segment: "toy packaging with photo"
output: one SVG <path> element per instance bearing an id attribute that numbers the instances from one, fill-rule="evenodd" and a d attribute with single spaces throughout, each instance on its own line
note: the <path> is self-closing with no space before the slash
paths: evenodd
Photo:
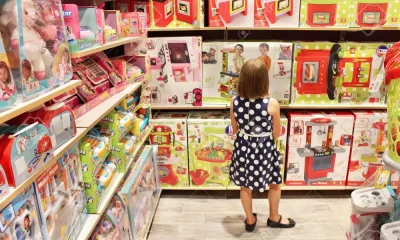
<path id="1" fill-rule="evenodd" d="M 223 111 L 211 112 L 190 112 L 188 120 L 188 137 L 189 159 L 189 174 L 191 182 L 190 183 L 191 186 L 213 187 L 224 187 L 228 186 L 230 181 L 229 176 L 229 166 L 231 162 L 232 155 L 233 141 L 236 137 L 232 130 L 231 121 L 229 118 L 228 112 Z"/>
<path id="2" fill-rule="evenodd" d="M 299 25 L 300 0 L 254 0 L 254 27 L 260 27 L 283 28 L 297 28 Z"/>
<path id="3" fill-rule="evenodd" d="M 209 27 L 241 27 L 250 28 L 254 27 L 254 0 L 208 0 L 208 15 Z M 248 35 L 248 31 L 239 31 L 239 36 L 242 40 Z"/>
<path id="4" fill-rule="evenodd" d="M 167 113 L 158 113 L 154 115 L 152 121 L 153 128 L 149 137 L 150 143 L 158 145 L 157 157 L 159 178 L 162 186 L 173 187 L 189 187 L 189 181 L 188 157 L 187 146 L 187 121 L 188 113 L 182 112 L 169 112 Z"/>
<path id="5" fill-rule="evenodd" d="M 344 186 L 346 182 L 347 171 L 352 141 L 352 137 L 354 121 L 354 117 L 351 113 L 345 112 L 291 112 L 288 114 L 289 120 L 289 134 L 286 169 L 286 180 L 285 185 L 294 186 L 308 185 L 331 186 Z"/>
<path id="6" fill-rule="evenodd" d="M 239 79 L 241 68 L 247 60 L 255 58 L 259 59 L 265 63 L 269 72 L 269 92 L 271 96 L 278 100 L 280 104 L 286 105 L 289 103 L 290 91 L 290 86 L 292 71 L 292 43 L 264 42 L 245 42 L 241 43 L 219 42 L 208 42 L 203 44 L 202 50 L 203 72 L 203 100 L 204 104 L 229 104 L 231 97 L 236 96 L 237 86 Z"/>
<path id="7" fill-rule="evenodd" d="M 135 12 L 127 12 L 125 13 L 121 13 L 122 31 L 123 38 L 124 37 L 131 37 L 146 36 L 147 30 L 147 18 L 146 20 L 147 15 L 145 13 Z"/>
<path id="8" fill-rule="evenodd" d="M 335 105 L 340 104 L 363 105 L 384 104 L 386 97 L 386 90 L 384 82 L 384 70 L 383 65 L 384 57 L 391 44 L 367 43 L 356 43 L 352 42 L 340 43 L 323 42 L 315 43 L 295 43 L 293 71 L 291 104 L 310 104 Z"/>
<path id="9" fill-rule="evenodd" d="M 119 10 L 106 10 L 104 11 L 105 21 L 105 30 L 104 28 L 105 42 L 110 42 L 115 41 L 123 37 L 122 29 L 121 14 Z"/>
<path id="10" fill-rule="evenodd" d="M 12 105 L 16 102 L 17 98 L 17 91 L 16 86 L 13 75 L 11 71 L 11 67 L 7 56 L 5 47 L 3 43 L 3 41 L 0 37 L 0 73 L 1 71 L 0 78 L 0 109 L 6 108 Z"/>

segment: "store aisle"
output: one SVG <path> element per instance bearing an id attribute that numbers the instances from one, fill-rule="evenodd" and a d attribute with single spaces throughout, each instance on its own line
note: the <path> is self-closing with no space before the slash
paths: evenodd
<path id="1" fill-rule="evenodd" d="M 351 202 L 350 198 L 299 198 L 282 199 L 281 204 L 281 212 L 286 216 L 293 217 L 297 222 L 296 228 L 283 230 L 277 229 L 270 229 L 266 227 L 268 208 L 268 204 L 266 199 L 255 199 L 255 204 L 254 208 L 258 215 L 258 223 L 255 233 L 246 233 L 244 229 L 244 217 L 242 211 L 241 204 L 239 199 L 213 199 L 210 197 L 206 199 L 183 197 L 185 198 L 172 198 L 168 196 L 161 198 L 149 237 L 150 240 L 210 240 L 215 239 L 230 240 L 237 239 L 260 240 L 339 240 L 345 239 L 345 232 L 349 224 L 349 218 L 351 211 Z"/>

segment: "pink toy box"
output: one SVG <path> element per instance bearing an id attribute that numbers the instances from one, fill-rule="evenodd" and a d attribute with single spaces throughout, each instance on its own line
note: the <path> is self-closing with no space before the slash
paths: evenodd
<path id="1" fill-rule="evenodd" d="M 31 239 L 29 240 L 38 239 L 42 239 L 41 227 L 39 219 L 39 214 L 37 209 L 37 205 L 35 199 L 35 194 L 34 189 L 32 183 L 20 194 L 15 197 L 10 204 L 8 204 L 5 208 L 1 210 L 0 215 L 0 239 L 8 240 L 15 239 Z"/>
<path id="2" fill-rule="evenodd" d="M 127 82 L 127 83 L 140 82 L 146 80 L 149 76 L 150 78 L 150 58 L 146 55 L 143 55 L 139 56 L 123 56 L 112 60 L 115 66 L 121 74 L 121 71 L 125 71 Z"/>
<path id="3" fill-rule="evenodd" d="M 108 58 L 104 52 L 100 52 L 92 55 L 89 57 L 92 59 L 102 68 L 108 73 L 109 79 L 109 80 L 113 86 L 123 85 L 126 84 L 126 79 L 122 77 L 120 73 L 117 70 L 112 61 Z"/>
<path id="4" fill-rule="evenodd" d="M 151 38 L 146 41 L 142 41 L 139 45 L 126 47 L 125 52 L 126 55 L 140 55 L 142 51 L 147 53 L 150 57 L 151 79 L 145 89 L 144 93 L 147 94 L 146 99 L 154 106 L 166 106 L 170 105 L 181 106 L 202 106 L 202 75 L 201 52 L 201 37 L 178 37 L 176 38 Z"/>
<path id="5" fill-rule="evenodd" d="M 286 185 L 316 185 L 341 186 L 345 185 L 352 140 L 354 121 L 354 117 L 351 113 L 345 112 L 290 112 L 288 117 L 290 123 L 287 155 L 286 176 Z"/>
<path id="6" fill-rule="evenodd" d="M 105 23 L 106 25 L 104 29 L 105 39 L 105 43 L 115 41 L 121 38 L 122 38 L 122 30 L 121 19 L 121 15 L 119 10 L 106 10 L 104 11 L 105 19 Z"/>
<path id="7" fill-rule="evenodd" d="M 97 8 L 96 11 L 96 17 L 98 28 L 97 37 L 98 35 L 98 43 L 102 45 L 105 44 L 105 35 L 104 31 L 105 27 L 105 19 L 104 10 L 102 9 Z"/>
<path id="8" fill-rule="evenodd" d="M 43 166 L 46 162 L 52 158 L 53 154 L 52 142 L 47 127 L 41 124 L 35 123 L 30 125 L 12 126 L 4 126 L 0 128 L 0 149 L 3 149 L 0 153 L 0 164 L 3 168 L 6 174 L 9 186 L 17 187 L 30 177 Z"/>
<path id="9" fill-rule="evenodd" d="M 43 234 L 50 240 L 52 239 L 57 240 L 66 237 L 71 240 L 77 238 L 86 220 L 86 200 L 82 184 L 82 173 L 79 158 L 79 152 L 75 145 L 61 157 L 58 161 L 47 168 L 36 180 L 35 185 L 36 195 L 40 213 L 42 224 L 44 228 Z"/>
<path id="10" fill-rule="evenodd" d="M 16 102 L 17 98 L 17 94 L 16 87 L 13 76 L 11 72 L 10 66 L 3 43 L 2 39 L 0 37 L 0 70 L 4 74 L 1 74 L 0 83 L 0 109 L 8 107 L 12 105 Z"/>
<path id="11" fill-rule="evenodd" d="M 8 54 L 11 58 L 13 62 L 12 68 L 18 89 L 23 98 L 31 98 L 36 96 L 41 92 L 46 91 L 58 85 L 71 79 L 72 75 L 69 50 L 66 36 L 64 30 L 64 24 L 61 13 L 61 5 L 59 1 L 55 0 L 44 1 L 42 0 L 24 0 L 16 1 L 0 2 L 2 6 L 1 26 L 3 35 L 2 36 L 5 43 L 5 48 L 11 50 Z M 29 18 L 25 13 L 30 12 Z"/>
<path id="12" fill-rule="evenodd" d="M 298 27 L 299 23 L 300 1 L 298 0 L 254 0 L 254 27 L 260 27 L 283 28 L 294 28 Z"/>
<path id="13" fill-rule="evenodd" d="M 131 37 L 146 36 L 147 34 L 147 15 L 146 13 L 136 12 L 124 12 L 126 13 L 121 13 L 122 25 L 122 33 L 124 37 Z"/>
<path id="14" fill-rule="evenodd" d="M 131 232 L 127 205 L 124 198 L 118 193 L 113 196 L 105 212 L 91 235 L 90 240 L 106 239 L 121 240 L 127 240 L 132 239 L 132 232 Z"/>
<path id="15" fill-rule="evenodd" d="M 388 145 L 388 138 L 387 134 L 388 124 L 386 111 L 353 111 L 355 118 L 355 124 L 354 129 L 352 151 L 350 159 L 348 176 L 347 181 L 347 186 L 357 186 L 364 185 L 364 182 L 374 176 L 375 172 L 382 166 L 383 154 Z M 393 174 L 398 174 L 393 172 L 392 177 L 392 186 L 397 186 L 398 177 L 394 177 Z"/>
<path id="16" fill-rule="evenodd" d="M 223 27 L 225 26 L 230 27 L 241 27 L 250 28 L 254 27 L 254 0 L 208 0 L 208 7 L 209 27 Z M 239 37 L 243 39 L 248 35 L 248 31 L 239 31 Z"/>

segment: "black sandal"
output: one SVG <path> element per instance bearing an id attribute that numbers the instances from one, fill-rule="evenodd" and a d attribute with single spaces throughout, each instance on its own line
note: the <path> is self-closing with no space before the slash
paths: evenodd
<path id="1" fill-rule="evenodd" d="M 268 227 L 273 228 L 291 228 L 295 227 L 296 223 L 293 219 L 289 218 L 288 217 L 289 224 L 283 224 L 281 223 L 282 219 L 282 218 L 281 214 L 278 222 L 271 221 L 273 220 L 268 219 L 267 224 Z"/>
<path id="2" fill-rule="evenodd" d="M 254 213 L 253 214 L 255 218 L 255 222 L 252 224 L 248 224 L 247 221 L 247 217 L 246 220 L 244 221 L 245 225 L 245 228 L 247 232 L 253 232 L 256 226 L 257 220 L 257 215 L 258 214 Z"/>

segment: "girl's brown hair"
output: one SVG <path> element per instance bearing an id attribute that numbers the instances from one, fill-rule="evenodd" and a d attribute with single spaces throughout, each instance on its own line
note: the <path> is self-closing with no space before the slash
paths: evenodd
<path id="1" fill-rule="evenodd" d="M 261 60 L 255 59 L 251 59 L 245 63 L 241 69 L 240 76 L 237 89 L 238 91 L 238 96 L 248 99 L 255 99 L 262 98 L 266 97 L 269 93 L 269 81 L 268 70 L 265 64 Z"/>
<path id="2" fill-rule="evenodd" d="M 11 82 L 11 73 L 9 68 L 5 62 L 4 61 L 0 61 L 0 68 L 2 69 L 6 69 L 4 70 L 8 73 L 7 74 L 6 84 L 10 84 Z"/>

